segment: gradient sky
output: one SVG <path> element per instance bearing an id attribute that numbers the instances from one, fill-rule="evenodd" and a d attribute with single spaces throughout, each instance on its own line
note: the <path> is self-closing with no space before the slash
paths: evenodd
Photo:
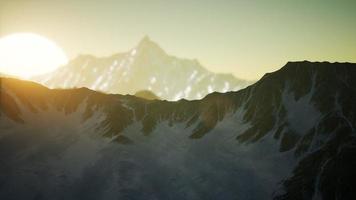
<path id="1" fill-rule="evenodd" d="M 180 57 L 197 59 L 210 70 L 216 72 L 229 72 L 239 77 L 247 79 L 258 79 L 265 73 L 279 69 L 288 61 L 294 61 L 298 60 L 356 62 L 356 0 L 251 0 L 247 1 L 227 0 L 107 0 L 0 0 L 0 37 L 9 34 L 17 32 L 33 32 L 44 36 L 54 41 L 63 48 L 69 57 L 73 58 L 79 54 L 92 54 L 98 56 L 106 56 L 128 50 L 135 46 L 144 35 L 148 35 L 170 54 Z"/>

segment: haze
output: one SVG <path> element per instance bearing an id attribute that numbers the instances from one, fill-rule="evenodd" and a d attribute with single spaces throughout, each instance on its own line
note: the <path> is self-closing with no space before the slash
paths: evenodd
<path id="1" fill-rule="evenodd" d="M 0 37 L 13 33 L 22 32 L 31 32 L 42 35 L 54 41 L 63 48 L 69 57 L 73 58 L 80 54 L 91 54 L 97 56 L 106 56 L 131 49 L 147 34 L 170 54 L 181 57 L 198 59 L 208 69 L 215 72 L 229 72 L 240 78 L 254 80 L 260 78 L 264 73 L 276 70 L 289 61 L 301 60 L 322 61 L 356 62 L 356 25 L 356 1 L 307 0 L 293 1 L 240 1 L 234 0 L 216 1 L 204 0 L 191 1 L 183 0 L 179 1 L 165 0 L 140 1 L 134 0 L 127 1 L 109 0 L 96 1 L 76 0 L 47 1 L 43 0 L 0 0 Z"/>

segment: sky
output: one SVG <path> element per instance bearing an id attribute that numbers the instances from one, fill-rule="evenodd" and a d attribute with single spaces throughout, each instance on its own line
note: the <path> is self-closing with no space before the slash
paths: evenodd
<path id="1" fill-rule="evenodd" d="M 80 54 L 91 54 L 97 56 L 107 56 L 117 53 L 127 51 L 135 46 L 146 35 L 156 42 L 169 54 L 184 58 L 197 59 L 208 69 L 214 72 L 231 73 L 240 78 L 255 80 L 267 73 L 279 69 L 287 62 L 300 60 L 342 62 L 356 62 L 356 0 L 250 0 L 246 1 L 230 0 L 92 0 L 0 0 L 0 37 L 13 33 L 24 32 L 32 32 L 46 37 L 58 44 L 71 59 Z"/>

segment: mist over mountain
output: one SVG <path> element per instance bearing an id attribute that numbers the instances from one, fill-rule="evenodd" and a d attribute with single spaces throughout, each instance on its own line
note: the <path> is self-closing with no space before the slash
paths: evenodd
<path id="1" fill-rule="evenodd" d="M 254 84 L 236 92 L 213 93 L 200 100 L 171 102 L 156 100 L 148 100 L 129 95 L 105 94 L 83 88 L 62 90 L 58 89 L 51 90 L 38 84 L 7 78 L 1 78 L 0 155 L 0 199 L 75 199 L 245 199 L 356 199 L 356 193 L 353 187 L 356 183 L 356 139 L 355 135 L 356 113 L 356 64 L 346 63 L 308 62 L 288 62 L 278 71 L 267 74 Z"/>
<path id="2" fill-rule="evenodd" d="M 220 92 L 235 91 L 244 88 L 253 82 L 236 78 L 230 74 L 219 74 L 213 73 L 207 70 L 196 60 L 183 59 L 168 55 L 155 43 L 146 36 L 140 42 L 136 47 L 127 52 L 113 55 L 114 56 L 98 58 L 88 55 L 82 55 L 69 62 L 67 65 L 62 67 L 51 73 L 36 77 L 33 77 L 33 80 L 41 83 L 51 88 L 69 88 L 86 87 L 95 90 L 116 94 L 134 94 L 139 91 L 144 90 L 149 90 L 156 94 L 159 98 L 167 100 L 191 99 L 201 99 L 206 95 L 215 91 Z"/>

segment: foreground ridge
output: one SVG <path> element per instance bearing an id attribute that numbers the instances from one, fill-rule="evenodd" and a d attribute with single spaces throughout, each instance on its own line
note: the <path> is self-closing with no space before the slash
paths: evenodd
<path id="1" fill-rule="evenodd" d="M 301 61 L 288 63 L 278 71 L 267 74 L 255 84 L 236 92 L 212 93 L 200 100 L 171 102 L 163 100 L 148 100 L 128 95 L 117 95 L 100 93 L 84 88 L 67 90 L 49 89 L 38 84 L 2 77 L 1 97 L 0 136 L 0 163 L 7 163 L 0 166 L 0 198 L 12 197 L 16 199 L 41 197 L 47 199 L 54 197 L 62 199 L 128 199 L 290 199 L 324 199 L 335 196 L 345 199 L 355 199 L 355 193 L 350 186 L 355 185 L 356 149 L 355 130 L 356 102 L 356 64 Z M 28 190 L 28 184 L 35 189 Z"/>

